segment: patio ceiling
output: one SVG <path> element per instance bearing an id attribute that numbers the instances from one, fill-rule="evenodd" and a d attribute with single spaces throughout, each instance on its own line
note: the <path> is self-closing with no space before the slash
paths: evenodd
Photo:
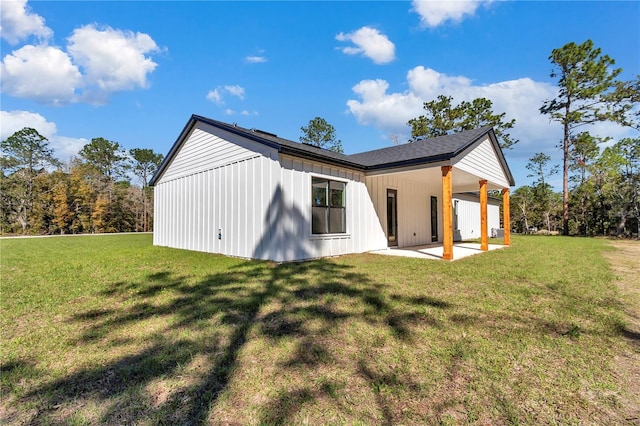
<path id="1" fill-rule="evenodd" d="M 439 164 L 429 167 L 424 166 L 414 169 L 406 169 L 394 171 L 385 170 L 384 174 L 393 174 L 404 179 L 420 182 L 440 182 L 442 178 L 441 166 L 446 164 Z M 475 192 L 479 191 L 479 181 L 482 179 L 487 179 L 487 177 L 481 177 L 465 171 L 458 169 L 454 165 L 452 175 L 453 193 L 466 192 Z M 487 190 L 502 190 L 504 186 L 488 181 L 487 186 Z"/>

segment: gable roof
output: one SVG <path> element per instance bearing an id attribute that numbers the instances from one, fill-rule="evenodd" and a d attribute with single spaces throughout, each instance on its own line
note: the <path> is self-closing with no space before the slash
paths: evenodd
<path id="1" fill-rule="evenodd" d="M 200 122 L 265 145 L 275 149 L 282 153 L 364 171 L 373 170 L 380 170 L 398 167 L 425 164 L 450 160 L 483 139 L 488 134 L 495 149 L 501 164 L 511 185 L 515 183 L 502 152 L 497 142 L 494 132 L 490 126 L 457 133 L 360 153 L 348 155 L 324 149 L 311 145 L 292 141 L 261 130 L 243 128 L 234 124 L 229 124 L 197 115 L 192 115 L 162 163 L 152 178 L 149 183 L 152 187 L 162 175 L 164 171 L 171 162 L 195 125 Z"/>
<path id="2" fill-rule="evenodd" d="M 370 169 L 376 169 L 394 167 L 447 160 L 455 157 L 492 130 L 491 125 L 481 128 L 433 138 L 419 140 L 409 143 L 398 145 L 352 155 L 349 157 Z"/>

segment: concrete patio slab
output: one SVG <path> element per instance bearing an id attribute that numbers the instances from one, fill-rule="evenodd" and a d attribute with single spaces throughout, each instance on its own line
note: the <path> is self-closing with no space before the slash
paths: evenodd
<path id="1" fill-rule="evenodd" d="M 389 248 L 382 250 L 372 251 L 371 253 L 383 255 L 408 257 L 429 259 L 436 260 L 442 260 L 443 247 L 440 243 L 439 245 L 424 245 L 399 248 Z M 482 253 L 481 244 L 477 243 L 456 243 L 453 247 L 453 260 L 457 260 L 466 257 Z M 489 244 L 489 250 L 501 249 L 507 246 L 497 244 Z"/>

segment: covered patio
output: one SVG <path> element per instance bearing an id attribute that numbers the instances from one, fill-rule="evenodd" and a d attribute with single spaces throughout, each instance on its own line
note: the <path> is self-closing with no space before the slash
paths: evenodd
<path id="1" fill-rule="evenodd" d="M 369 187 L 377 188 L 374 198 L 384 199 L 380 192 L 392 190 L 393 201 L 404 196 L 404 204 L 389 211 L 387 195 L 387 204 L 378 201 L 377 212 L 389 236 L 391 228 L 400 237 L 389 243 L 389 250 L 375 251 L 383 254 L 406 255 L 451 260 L 510 245 L 510 187 L 515 183 L 492 129 L 485 129 L 484 133 L 480 132 L 478 137 L 457 141 L 458 145 L 450 143 L 442 147 L 431 145 L 425 148 L 437 150 L 438 154 L 428 159 L 414 160 L 416 164 L 395 163 L 367 173 Z M 471 192 L 478 195 L 478 209 L 473 216 L 479 219 L 480 243 L 454 243 L 454 234 L 457 229 L 454 219 L 453 195 Z M 415 237 L 419 232 L 414 231 L 424 219 L 420 209 L 423 196 L 419 191 L 423 189 L 438 202 L 437 215 L 437 231 L 431 226 L 432 244 L 415 246 L 426 241 L 411 240 L 411 232 Z M 502 204 L 501 227 L 504 233 L 503 245 L 489 245 L 488 202 L 489 190 L 501 194 Z M 395 215 L 401 217 L 396 225 Z"/>
<path id="2" fill-rule="evenodd" d="M 443 244 L 433 244 L 399 248 L 395 247 L 370 252 L 376 254 L 390 256 L 406 257 L 426 259 L 437 260 L 449 260 L 453 261 L 478 254 L 488 251 L 501 249 L 507 247 L 507 245 L 501 244 L 487 244 L 486 250 L 482 247 L 481 243 L 454 243 L 452 249 L 452 258 L 448 259 L 443 259 Z"/>

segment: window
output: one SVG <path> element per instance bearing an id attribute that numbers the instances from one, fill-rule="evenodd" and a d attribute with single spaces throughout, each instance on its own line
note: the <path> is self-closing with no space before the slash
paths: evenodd
<path id="1" fill-rule="evenodd" d="M 431 236 L 432 242 L 438 242 L 438 223 L 437 219 L 438 219 L 437 213 L 438 203 L 437 197 L 431 195 L 430 200 L 430 208 L 431 216 L 430 214 L 431 224 Z"/>
<path id="2" fill-rule="evenodd" d="M 346 183 L 312 176 L 312 234 L 346 233 L 346 213 L 345 209 L 346 203 Z"/>

